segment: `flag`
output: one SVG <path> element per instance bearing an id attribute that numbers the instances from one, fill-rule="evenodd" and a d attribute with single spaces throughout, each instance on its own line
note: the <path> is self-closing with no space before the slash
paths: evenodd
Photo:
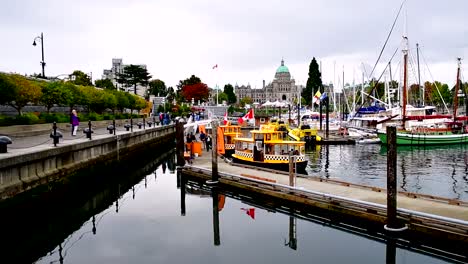
<path id="1" fill-rule="evenodd" d="M 211 68 L 213 69 L 218 68 L 218 65 L 216 64 Z"/>
<path id="2" fill-rule="evenodd" d="M 253 219 L 255 219 L 255 208 L 241 208 L 241 210 L 245 211 L 247 215 L 248 215 Z"/>
<path id="3" fill-rule="evenodd" d="M 322 101 L 326 99 L 328 97 L 326 92 L 325 92 L 320 96 L 319 100 Z"/>
<path id="4" fill-rule="evenodd" d="M 321 94 L 319 90 L 318 90 L 314 96 L 313 99 L 313 104 L 318 104 L 320 101 Z"/>
<path id="5" fill-rule="evenodd" d="M 225 125 L 228 123 L 227 112 L 226 110 L 224 117 L 224 122 L 223 120 L 224 124 Z"/>
<path id="6" fill-rule="evenodd" d="M 238 123 L 241 124 L 245 121 L 253 120 L 254 118 L 254 113 L 253 108 L 251 108 L 246 115 L 245 115 L 241 118 L 238 119 Z"/>

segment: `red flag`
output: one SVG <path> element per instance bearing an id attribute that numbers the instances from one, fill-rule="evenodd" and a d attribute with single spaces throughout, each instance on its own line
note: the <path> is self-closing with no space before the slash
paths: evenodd
<path id="1" fill-rule="evenodd" d="M 224 117 L 224 122 L 223 120 L 224 124 L 225 125 L 228 123 L 227 112 L 226 110 Z"/>
<path id="2" fill-rule="evenodd" d="M 218 67 L 218 65 L 216 64 L 211 68 L 214 69 Z"/>
<path id="3" fill-rule="evenodd" d="M 247 215 L 248 215 L 253 219 L 255 219 L 255 208 L 241 208 L 241 210 L 245 211 Z"/>

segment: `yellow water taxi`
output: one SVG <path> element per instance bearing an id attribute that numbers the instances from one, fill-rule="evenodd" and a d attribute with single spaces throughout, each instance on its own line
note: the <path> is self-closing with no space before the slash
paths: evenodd
<path id="1" fill-rule="evenodd" d="M 295 171 L 299 173 L 305 173 L 307 162 L 305 154 L 305 141 L 295 141 L 287 140 L 287 135 L 282 131 L 278 131 L 274 125 L 262 125 L 259 130 L 251 130 L 250 132 L 251 138 L 239 137 L 233 138 L 235 145 L 235 152 L 232 154 L 233 162 L 250 165 L 285 171 L 289 171 L 289 161 L 290 157 L 293 159 L 294 167 Z M 290 156 L 290 151 L 292 155 Z"/>

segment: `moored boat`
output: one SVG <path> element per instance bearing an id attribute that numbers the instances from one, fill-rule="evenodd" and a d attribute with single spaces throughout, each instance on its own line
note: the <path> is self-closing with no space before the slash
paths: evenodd
<path id="1" fill-rule="evenodd" d="M 307 162 L 305 154 L 305 141 L 296 141 L 286 140 L 283 131 L 276 130 L 274 126 L 268 125 L 262 125 L 259 130 L 250 130 L 251 137 L 246 138 L 240 137 L 234 138 L 235 146 L 235 151 L 232 157 L 234 162 L 238 163 L 284 171 L 289 171 L 289 164 L 290 158 L 293 158 L 294 167 L 296 172 L 301 173 L 305 173 Z M 291 151 L 293 155 L 289 155 Z"/>
<path id="2" fill-rule="evenodd" d="M 219 130 L 221 134 L 218 136 L 223 137 L 223 138 L 222 142 L 224 147 L 224 153 L 219 153 L 222 154 L 226 157 L 230 158 L 234 152 L 235 146 L 234 142 L 234 138 L 240 137 L 242 134 L 241 130 L 241 126 L 237 125 L 233 125 L 229 122 L 228 121 L 225 125 L 221 125 L 219 126 Z"/>

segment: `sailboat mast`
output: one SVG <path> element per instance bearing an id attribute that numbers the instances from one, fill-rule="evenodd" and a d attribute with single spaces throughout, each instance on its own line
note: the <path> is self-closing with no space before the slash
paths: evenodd
<path id="1" fill-rule="evenodd" d="M 457 76 L 456 85 L 454 93 L 454 98 L 453 115 L 453 120 L 456 121 L 458 104 L 458 94 L 460 83 L 460 74 L 461 58 L 457 58 L 458 62 Z"/>
<path id="2" fill-rule="evenodd" d="M 420 72 L 419 55 L 419 45 L 417 42 L 416 44 L 417 58 L 418 74 L 418 86 L 422 91 L 422 106 L 426 105 L 425 104 L 425 94 L 423 86 L 422 88 L 421 85 Z"/>
<path id="3" fill-rule="evenodd" d="M 402 103 L 402 126 L 404 130 L 405 128 L 406 111 L 407 97 L 407 64 L 408 50 L 407 41 L 408 41 L 407 37 L 404 37 L 405 42 L 403 50 L 404 58 L 404 63 L 403 80 Z"/>
<path id="4" fill-rule="evenodd" d="M 361 93 L 361 105 L 365 104 L 364 103 L 364 70 L 362 73 L 362 78 Z"/>

